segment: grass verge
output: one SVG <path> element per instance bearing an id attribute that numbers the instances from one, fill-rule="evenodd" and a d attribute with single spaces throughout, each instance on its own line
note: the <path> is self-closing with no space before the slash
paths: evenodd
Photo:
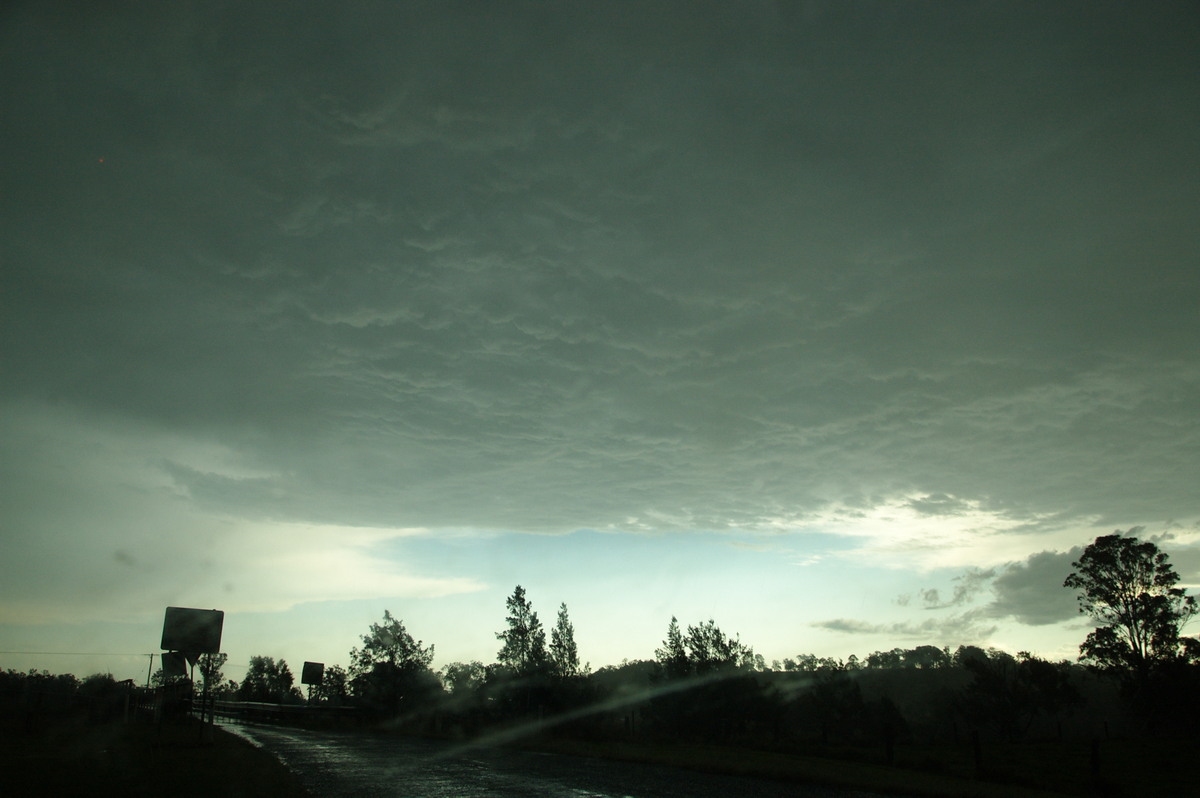
<path id="1" fill-rule="evenodd" d="M 983 748 L 982 778 L 974 778 L 974 760 L 966 747 L 898 746 L 895 766 L 888 766 L 863 751 L 844 751 L 836 755 L 773 752 L 751 749 L 664 742 L 595 742 L 565 739 L 528 740 L 523 747 L 556 753 L 676 766 L 697 771 L 770 778 L 785 781 L 901 795 L 947 798 L 954 796 L 1037 798 L 1072 796 L 1102 796 L 1106 798 L 1174 798 L 1196 791 L 1189 765 L 1200 741 L 1191 735 L 1160 738 L 1102 740 L 1093 751 L 1092 744 L 1083 741 L 992 744 Z"/>
<path id="2" fill-rule="evenodd" d="M 773 779 L 790 782 L 869 791 L 895 795 L 923 796 L 930 798 L 1060 798 L 1064 793 L 1011 784 L 999 784 L 951 775 L 835 758 L 700 745 L 657 743 L 597 743 L 568 740 L 539 742 L 536 748 L 550 752 L 667 765 L 698 771 Z"/>

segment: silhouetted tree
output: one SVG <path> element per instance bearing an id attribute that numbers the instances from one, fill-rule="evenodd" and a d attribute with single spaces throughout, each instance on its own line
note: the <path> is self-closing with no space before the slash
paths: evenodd
<path id="1" fill-rule="evenodd" d="M 677 618 L 672 617 L 664 643 L 655 652 L 661 676 L 668 678 L 678 678 L 691 675 L 704 675 L 718 671 L 753 670 L 758 662 L 751 647 L 741 643 L 737 636 L 729 637 L 710 619 L 696 626 L 688 625 L 686 636 L 680 630 Z"/>
<path id="2" fill-rule="evenodd" d="M 1154 542 L 1139 540 L 1131 535 L 1141 530 L 1135 527 L 1128 537 L 1120 533 L 1099 537 L 1085 548 L 1079 560 L 1072 564 L 1074 569 L 1064 582 L 1064 586 L 1078 590 L 1079 610 L 1101 624 L 1089 634 L 1080 648 L 1084 660 L 1105 670 L 1128 670 L 1137 681 L 1144 681 L 1155 666 L 1188 657 L 1196 644 L 1181 640 L 1181 627 L 1198 612 L 1195 599 L 1176 586 L 1180 578 Z"/>
<path id="3" fill-rule="evenodd" d="M 952 666 L 960 668 L 969 668 L 968 663 L 974 660 L 981 660 L 985 662 L 989 659 L 988 653 L 984 649 L 971 645 L 960 645 L 955 651 L 951 659 Z"/>
<path id="4" fill-rule="evenodd" d="M 210 691 L 215 691 L 220 688 L 225 677 L 222 670 L 228 659 L 228 655 L 224 653 L 205 653 L 200 656 L 197 664 L 202 680 Z"/>
<path id="5" fill-rule="evenodd" d="M 1006 739 L 1015 740 L 1025 735 L 1033 721 L 1040 716 L 1053 717 L 1080 702 L 1080 695 L 1070 682 L 1067 668 L 1022 652 L 1015 658 L 1004 652 L 994 650 L 984 656 L 970 656 L 963 659 L 963 667 L 973 675 L 972 681 L 960 692 L 958 705 L 967 722 L 976 727 L 991 727 Z"/>
<path id="6" fill-rule="evenodd" d="M 246 675 L 236 691 L 240 700 L 280 703 L 300 699 L 300 693 L 294 686 L 294 677 L 285 660 L 281 659 L 277 662 L 271 657 L 265 656 L 252 656 Z"/>
<path id="7" fill-rule="evenodd" d="M 900 648 L 895 648 L 888 651 L 877 651 L 868 655 L 866 661 L 866 667 L 873 669 L 889 669 L 902 667 L 906 651 Z"/>
<path id="8" fill-rule="evenodd" d="M 86 703 L 89 719 L 93 721 L 106 721 L 116 717 L 122 710 L 125 697 L 125 689 L 118 684 L 110 673 L 96 673 L 87 677 L 79 684 L 78 691 L 79 697 Z"/>
<path id="9" fill-rule="evenodd" d="M 717 671 L 727 671 L 753 668 L 755 662 L 753 649 L 741 643 L 737 636 L 731 637 L 727 635 L 716 625 L 714 620 L 710 619 L 697 626 L 689 626 L 685 640 L 689 659 L 695 673 L 701 675 Z"/>
<path id="10" fill-rule="evenodd" d="M 79 680 L 72 674 L 64 674 L 54 675 L 45 670 L 31 669 L 24 673 L 10 669 L 4 672 L 0 685 L 0 695 L 5 702 L 19 700 L 28 711 L 27 718 L 28 723 L 27 730 L 31 730 L 38 717 L 44 713 L 56 713 L 73 709 L 80 684 Z"/>
<path id="11" fill-rule="evenodd" d="M 458 662 L 449 663 L 441 669 L 441 674 L 443 683 L 451 694 L 458 696 L 478 690 L 484 683 L 486 676 L 486 669 L 480 661 L 472 661 L 468 663 Z"/>
<path id="12" fill-rule="evenodd" d="M 549 653 L 552 669 L 555 675 L 564 678 L 572 678 L 586 673 L 588 669 L 580 666 L 577 647 L 574 638 L 574 628 L 568 617 L 568 612 L 566 604 L 561 603 L 557 616 L 556 624 L 551 633 L 551 640 Z"/>
<path id="13" fill-rule="evenodd" d="M 1079 691 L 1071 681 L 1069 662 L 1050 662 L 1023 651 L 1017 654 L 1017 682 L 1022 704 L 1022 710 L 1028 714 L 1030 723 L 1039 716 L 1055 717 L 1082 704 L 1083 700 Z"/>
<path id="14" fill-rule="evenodd" d="M 440 683 L 429 667 L 434 655 L 434 645 L 425 647 L 406 630 L 402 622 L 385 610 L 383 622 L 370 625 L 368 633 L 361 637 L 362 645 L 350 651 L 349 684 L 352 695 L 366 706 L 378 712 L 391 713 L 414 710 L 427 701 L 442 688 Z"/>
<path id="15" fill-rule="evenodd" d="M 677 618 L 672 617 L 664 644 L 656 650 L 655 681 L 674 682 L 686 691 L 667 690 L 652 701 L 653 713 L 660 728 L 673 734 L 705 739 L 711 742 L 726 740 L 744 733 L 753 723 L 775 723 L 772 713 L 766 710 L 763 691 L 753 675 L 756 662 L 752 648 L 740 642 L 739 637 L 726 635 L 712 619 L 687 628 L 686 633 L 680 631 Z"/>
<path id="16" fill-rule="evenodd" d="M 160 687 L 182 683 L 190 681 L 186 675 L 175 675 L 168 678 L 165 674 L 163 668 L 156 668 L 153 673 L 150 680 L 150 684 L 155 687 Z"/>
<path id="17" fill-rule="evenodd" d="M 930 669 L 949 667 L 952 659 L 949 650 L 931 645 L 923 645 L 903 652 L 902 663 L 903 667 L 909 668 Z"/>
<path id="18" fill-rule="evenodd" d="M 316 691 L 316 699 L 340 706 L 345 703 L 349 696 L 348 672 L 341 665 L 332 665 L 324 668 L 322 675 L 322 680 Z"/>
<path id="19" fill-rule="evenodd" d="M 1063 584 L 1079 590 L 1079 610 L 1102 624 L 1090 632 L 1080 648 L 1083 662 L 1116 679 L 1135 719 L 1153 733 L 1186 728 L 1200 706 L 1200 641 L 1182 636 L 1183 627 L 1197 612 L 1196 600 L 1177 585 L 1179 576 L 1153 542 L 1136 539 L 1139 528 L 1098 538 L 1086 548 Z"/>
<path id="20" fill-rule="evenodd" d="M 826 744 L 834 741 L 851 742 L 857 738 L 866 710 L 859 685 L 844 668 L 830 665 L 820 665 L 812 671 L 815 675 L 810 692 L 801 704 L 809 707 L 819 726 L 821 741 Z"/>
<path id="21" fill-rule="evenodd" d="M 679 678 L 689 675 L 692 669 L 687 652 L 684 646 L 683 637 L 676 617 L 672 616 L 668 629 L 667 636 L 662 646 L 655 651 L 656 660 L 662 675 L 668 678 Z"/>
<path id="22" fill-rule="evenodd" d="M 527 599 L 524 588 L 517 584 L 512 595 L 506 600 L 507 616 L 507 630 L 495 634 L 504 643 L 497 655 L 500 664 L 508 667 L 518 677 L 544 673 L 548 663 L 545 633 L 536 613 Z"/>
<path id="23" fill-rule="evenodd" d="M 830 657 L 818 657 L 812 654 L 799 654 L 794 659 L 788 658 L 781 663 L 782 667 L 775 669 L 791 672 L 813 673 L 822 670 L 856 670 L 858 666 L 858 658 L 853 654 L 845 661 Z"/>

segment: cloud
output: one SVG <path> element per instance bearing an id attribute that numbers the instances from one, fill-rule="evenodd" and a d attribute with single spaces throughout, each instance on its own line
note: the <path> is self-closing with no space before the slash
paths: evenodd
<path id="1" fill-rule="evenodd" d="M 5 468 L 0 492 L 6 509 L 6 555 L 0 567 L 1 622 L 123 620 L 160 612 L 163 605 L 218 606 L 231 611 L 278 611 L 306 602 L 386 597 L 433 597 L 477 591 L 484 587 L 475 579 L 420 569 L 405 561 L 405 541 L 429 535 L 428 530 L 284 522 L 208 511 L 172 478 L 179 460 L 219 481 L 238 482 L 262 479 L 228 450 L 149 427 L 67 411 L 8 404 L 1 436 L 20 469 Z"/>
<path id="2" fill-rule="evenodd" d="M 940 608 L 947 605 L 943 605 L 940 596 L 939 590 L 934 588 L 917 591 L 926 609 Z"/>
<path id="3" fill-rule="evenodd" d="M 976 568 L 969 570 L 953 579 L 958 583 L 954 587 L 952 598 L 944 601 L 936 587 L 920 591 L 925 609 L 940 609 L 958 606 L 969 603 L 990 584 L 997 574 L 995 568 L 985 570 Z"/>
<path id="4" fill-rule="evenodd" d="M 180 585 L 209 577 L 177 566 L 239 536 L 258 553 L 236 580 L 247 591 L 268 561 L 268 531 L 303 543 L 276 556 L 327 592 L 471 589 L 454 574 L 417 574 L 379 554 L 393 541 L 361 530 L 484 529 L 554 536 L 589 528 L 638 535 L 707 532 L 796 536 L 789 562 L 918 573 L 903 589 L 933 608 L 974 607 L 989 572 L 997 616 L 1042 624 L 1064 613 L 1029 553 L 1069 550 L 1097 528 L 1195 520 L 1199 328 L 1194 136 L 1195 69 L 1180 68 L 1190 28 L 1154 11 L 1163 46 L 1031 48 L 1028 30 L 1081 40 L 1055 12 L 990 8 L 945 17 L 904 10 L 876 20 L 824 11 L 798 20 L 789 10 L 690 16 L 687 26 L 667 25 L 663 9 L 480 9 L 469 17 L 433 7 L 416 22 L 398 5 L 281 21 L 250 2 L 204 14 L 168 3 L 151 14 L 88 10 L 68 23 L 30 4 L 6 25 L 5 136 L 22 158 L 5 166 L 0 221 L 6 263 L 0 313 L 4 534 L 13 551 L 3 573 L 39 596 L 61 578 L 82 602 L 119 583 L 111 569 L 164 565 Z M 1129 28 L 1122 13 L 1100 11 L 1093 24 L 1122 42 Z M 315 573 L 321 557 L 364 576 L 353 583 Z M 929 574 L 978 569 L 978 576 L 932 588 Z M 979 72 L 968 57 L 985 41 L 993 69 Z M 295 587 L 263 580 L 292 601 Z M 71 581 L 66 565 L 98 577 Z"/>
<path id="5" fill-rule="evenodd" d="M 953 578 L 954 586 L 952 597 L 945 600 L 938 588 L 923 588 L 914 592 L 925 611 L 966 608 L 958 612 L 915 621 L 878 622 L 841 618 L 813 623 L 815 627 L 849 634 L 886 636 L 907 639 L 929 639 L 949 644 L 985 640 L 999 628 L 998 623 L 1009 619 L 1025 626 L 1045 626 L 1079 618 L 1074 594 L 1061 584 L 1082 551 L 1081 545 L 1065 552 L 1043 551 L 1023 559 L 986 569 L 972 568 Z M 909 607 L 914 594 L 901 594 L 895 603 L 901 607 Z"/>
<path id="6" fill-rule="evenodd" d="M 855 635 L 869 635 L 901 640 L 931 642 L 948 645 L 957 645 L 965 642 L 985 640 L 996 632 L 997 626 L 987 621 L 987 616 L 976 610 L 941 618 L 929 618 L 917 623 L 903 621 L 886 623 L 871 622 L 858 619 L 838 618 L 811 623 L 814 628 Z"/>
<path id="7" fill-rule="evenodd" d="M 1064 552 L 1044 551 L 1030 555 L 1026 558 L 987 569 L 971 569 L 954 578 L 955 585 L 952 598 L 944 601 L 936 587 L 917 591 L 925 609 L 937 610 L 974 604 L 981 595 L 987 595 L 989 600 L 969 611 L 980 617 L 1014 620 L 1024 625 L 1041 626 L 1073 620 L 1079 617 L 1075 594 L 1062 584 L 1082 552 L 1082 545 Z"/>
<path id="8" fill-rule="evenodd" d="M 914 497 L 908 501 L 908 506 L 922 515 L 958 515 L 975 509 L 979 505 L 956 497 L 943 494 L 935 494 L 924 496 Z"/>
<path id="9" fill-rule="evenodd" d="M 816 622 L 812 625 L 817 628 L 822 628 L 834 631 L 855 634 L 879 633 L 890 629 L 889 625 L 878 624 L 856 619 L 839 618 Z"/>
<path id="10" fill-rule="evenodd" d="M 989 614 L 995 618 L 1011 617 L 1023 624 L 1038 626 L 1079 618 L 1075 595 L 1070 589 L 1063 587 L 1063 581 L 1072 570 L 1071 563 L 1079 559 L 1083 547 L 1076 547 L 1064 552 L 1043 551 L 1032 555 L 1022 562 L 1013 563 L 999 571 L 992 583 L 994 599 L 987 607 Z"/>
<path id="11" fill-rule="evenodd" d="M 702 23 L 675 43 L 679 63 L 663 63 L 657 45 L 564 10 L 538 23 L 581 45 L 562 63 L 528 41 L 525 15 L 487 15 L 488 33 L 438 15 L 385 36 L 398 19 L 381 10 L 347 22 L 364 40 L 331 63 L 313 62 L 304 37 L 265 30 L 278 64 L 238 37 L 216 58 L 207 39 L 169 47 L 135 19 L 122 19 L 165 60 L 171 87 L 188 99 L 160 109 L 162 88 L 132 53 L 106 71 L 73 69 L 75 48 L 50 49 L 56 68 L 30 74 L 30 119 L 73 119 L 70 98 L 131 91 L 131 112 L 93 125 L 54 125 L 70 150 L 101 134 L 129 150 L 122 168 L 12 194 L 14 211 L 55 201 L 62 217 L 8 228 L 14 241 L 55 240 L 50 227 L 84 231 L 31 263 L 5 327 L 19 341 L 7 391 L 58 397 L 223 438 L 276 474 L 298 521 L 321 511 L 324 452 L 341 440 L 364 455 L 343 460 L 335 491 L 356 495 L 328 515 L 349 523 L 378 523 L 395 512 L 385 486 L 417 484 L 394 495 L 414 524 L 487 523 L 546 532 L 617 525 L 631 513 L 726 528 L 833 511 L 850 485 L 929 520 L 1070 512 L 1145 520 L 1153 513 L 1189 514 L 1190 396 L 1198 380 L 1186 307 L 1159 301 L 1195 288 L 1193 271 L 1135 269 L 1123 253 L 1119 200 L 1097 207 L 1066 188 L 1045 198 L 1066 228 L 1019 218 L 941 175 L 969 167 L 1023 196 L 1043 196 L 1045 168 L 1068 188 L 1086 178 L 1040 143 L 1019 158 L 1020 139 L 1005 140 L 997 173 L 977 135 L 1016 125 L 995 107 L 972 105 L 978 127 L 880 125 L 860 91 L 816 91 L 777 46 L 746 54 Z M 468 520 L 458 493 L 437 488 L 500 460 L 498 493 L 518 497 L 523 512 L 482 497 Z M 1165 168 L 1155 147 L 1138 217 L 1165 219 L 1189 182 Z M 1120 133 L 1109 101 L 1082 108 L 1088 147 Z M 819 46 L 810 52 L 861 91 L 862 57 Z M 560 473 L 604 488 L 609 500 L 557 489 L 551 502 L 537 488 Z M 280 512 L 269 492 L 246 488 L 231 511 Z M 1029 110 L 1038 143 L 1062 140 L 1061 126 Z M 172 134 L 137 134 L 139 113 L 154 110 Z M 1130 492 L 1110 489 L 1136 462 L 1144 479 Z M 1066 240 L 1094 240 L 1098 257 L 1060 250 Z M 105 295 L 107 312 L 73 304 L 75 295 Z M 246 159 L 261 139 L 277 142 L 274 158 Z M 911 98 L 938 119 L 940 92 Z M 1173 342 L 1162 363 L 1141 357 L 1159 341 Z M 78 86 L 47 85 L 55 74 L 82 74 Z M 321 39 L 323 26 L 309 19 L 294 23 Z M 130 219 L 138 219 L 137 251 L 129 250 Z M 929 162 L 903 175 L 882 167 Z M 1097 218 L 1095 237 L 1071 225 Z M 914 75 L 913 85 L 936 86 L 935 75 Z M 586 76 L 588 103 L 571 87 Z M 195 215 L 179 196 L 212 209 Z M 704 79 L 710 68 L 735 84 Z M 44 147 L 30 155 L 62 161 Z M 730 103 L 753 112 L 719 113 Z"/>
<path id="12" fill-rule="evenodd" d="M 957 512 L 926 514 L 915 507 L 912 495 L 873 496 L 864 501 L 842 501 L 797 522 L 793 526 L 815 528 L 848 541 L 850 545 L 837 553 L 839 558 L 893 568 L 914 568 L 924 572 L 951 568 L 960 570 L 951 599 L 945 599 L 937 588 L 925 588 L 919 598 L 928 606 L 964 604 L 974 597 L 990 577 L 993 568 L 1026 556 L 1030 546 L 1053 541 L 1077 542 L 1082 534 L 1075 518 L 1067 521 L 1048 514 L 1030 516 L 984 500 L 953 499 Z"/>
<path id="13" fill-rule="evenodd" d="M 1181 579 L 1180 586 L 1189 589 L 1194 595 L 1200 588 L 1200 548 L 1193 546 L 1192 547 L 1173 550 L 1170 555 L 1171 563 L 1179 574 Z"/>

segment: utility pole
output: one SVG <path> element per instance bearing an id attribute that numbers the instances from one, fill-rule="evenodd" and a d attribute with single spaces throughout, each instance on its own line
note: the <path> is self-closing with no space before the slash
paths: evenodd
<path id="1" fill-rule="evenodd" d="M 148 654 L 149 660 L 147 675 L 146 687 L 149 688 L 150 686 L 151 675 L 153 664 L 154 653 Z"/>

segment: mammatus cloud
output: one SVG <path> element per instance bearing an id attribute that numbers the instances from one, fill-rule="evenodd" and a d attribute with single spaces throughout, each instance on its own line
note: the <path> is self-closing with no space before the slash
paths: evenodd
<path id="1" fill-rule="evenodd" d="M 158 3 L 151 14 L 91 5 L 64 16 L 46 4 L 21 4 L 0 24 L 0 135 L 15 157 L 0 162 L 0 482 L 4 607 L 64 614 L 70 601 L 123 614 L 144 595 L 197 596 L 228 584 L 246 605 L 475 589 L 463 570 L 416 565 L 409 547 L 465 529 L 569 540 L 577 529 L 603 530 L 621 542 L 704 533 L 765 542 L 808 573 L 896 576 L 880 604 L 905 591 L 914 617 L 875 621 L 900 635 L 1048 625 L 1065 612 L 1039 580 L 1057 565 L 1031 552 L 1069 552 L 1100 528 L 1196 519 L 1200 327 L 1197 323 L 1200 184 L 1193 11 L 1170 3 L 1094 11 L 1086 25 L 1042 5 L 978 4 L 946 13 L 900 6 L 882 15 L 858 14 L 841 3 L 759 4 L 728 14 L 667 5 L 563 4 L 525 8 L 479 3 L 468 16 L 436 3 L 415 15 L 407 3 L 290 16 L 251 0 L 206 9 Z"/>
<path id="2" fill-rule="evenodd" d="M 1067 513 L 1137 522 L 1151 512 L 1190 517 L 1196 346 L 1188 296 L 1198 277 L 1179 262 L 1195 233 L 1172 225 L 1195 185 L 1171 154 L 1193 126 L 1145 112 L 1136 101 L 1141 80 L 1159 96 L 1181 91 L 1177 70 L 1151 56 L 1123 99 L 1092 96 L 1091 85 L 1107 85 L 1112 60 L 1084 47 L 1065 80 L 1056 58 L 1020 47 L 1020 75 L 1054 73 L 1055 80 L 964 86 L 916 67 L 947 25 L 966 41 L 1013 31 L 990 11 L 927 24 L 913 40 L 827 12 L 780 28 L 759 18 L 703 22 L 681 34 L 664 60 L 659 40 L 630 36 L 626 22 L 564 8 L 532 23 L 524 13 L 487 13 L 473 24 L 435 13 L 416 27 L 383 9 L 343 23 L 362 34 L 360 45 L 319 63 L 300 42 L 329 35 L 317 18 L 294 21 L 299 31 L 205 37 L 186 10 L 179 25 L 106 16 L 99 30 L 130 29 L 138 53 L 111 54 L 86 31 L 21 17 L 38 59 L 11 58 L 15 135 L 37 180 L 8 181 L 5 236 L 23 262 L 3 318 L 12 353 L 3 390 L 149 421 L 234 449 L 266 477 L 233 479 L 177 470 L 174 478 L 207 507 L 236 516 L 351 525 L 487 526 L 543 533 L 622 526 L 632 516 L 669 531 L 767 527 L 780 518 L 812 519 L 852 504 L 877 521 L 894 500 L 930 523 L 929 552 L 943 545 L 940 521 L 973 519 L 976 528 Z M 1107 157 L 1132 123 L 1140 129 L 1140 178 Z M 873 79 L 879 64 L 915 90 L 901 115 Z M 227 9 L 208 24 L 258 32 L 255 15 Z M 1070 115 L 1020 102 L 1023 90 L 1062 96 Z M 1108 176 L 1144 189 L 1114 194 L 1079 189 Z M 1013 214 L 1034 198 L 1056 212 Z M 1155 219 L 1155 232 L 1130 231 L 1130 219 Z M 987 137 L 1030 130 L 1035 142 Z M 571 52 L 545 49 L 546 29 Z M 113 150 L 103 166 L 89 157 L 98 148 Z M 735 44 L 771 34 L 749 53 Z M 72 298 L 103 295 L 103 309 Z"/>

